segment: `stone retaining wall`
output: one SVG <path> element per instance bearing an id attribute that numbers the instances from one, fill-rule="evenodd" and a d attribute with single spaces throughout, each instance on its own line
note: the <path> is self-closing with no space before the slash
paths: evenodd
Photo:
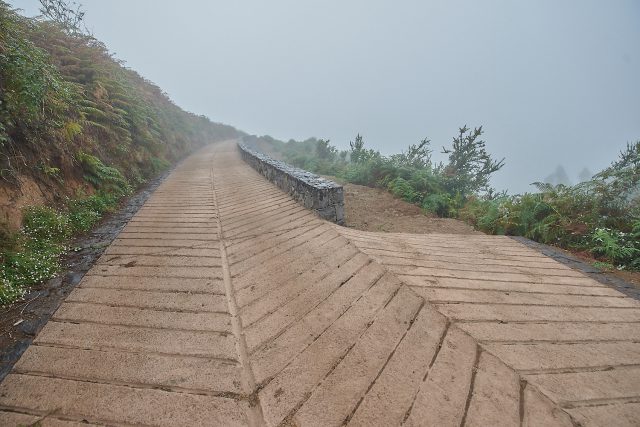
<path id="1" fill-rule="evenodd" d="M 278 187 L 293 197 L 307 208 L 316 212 L 320 217 L 341 225 L 344 223 L 344 204 L 343 187 L 336 183 L 304 170 L 289 165 L 283 162 L 275 160 L 264 154 L 258 152 L 243 143 L 239 143 L 238 147 L 244 161 L 246 162 Z"/>

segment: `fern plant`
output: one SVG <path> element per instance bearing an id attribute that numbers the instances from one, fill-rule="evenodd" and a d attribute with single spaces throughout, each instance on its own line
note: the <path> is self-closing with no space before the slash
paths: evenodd
<path id="1" fill-rule="evenodd" d="M 635 267 L 640 266 L 640 245 L 638 242 L 639 233 L 626 233 L 606 228 L 596 228 L 590 237 L 592 246 L 591 251 L 594 255 L 609 260 L 614 264 L 620 266 L 628 265 Z"/>
<path id="2" fill-rule="evenodd" d="M 85 172 L 84 178 L 96 188 L 106 192 L 110 192 L 120 196 L 128 195 L 132 192 L 132 188 L 125 177 L 117 168 L 104 165 L 101 160 L 96 157 L 83 152 L 76 153 L 76 158 Z"/>

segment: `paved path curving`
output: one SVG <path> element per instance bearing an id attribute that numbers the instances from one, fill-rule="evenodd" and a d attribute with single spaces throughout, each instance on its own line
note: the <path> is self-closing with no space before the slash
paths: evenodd
<path id="1" fill-rule="evenodd" d="M 324 222 L 308 212 L 241 162 L 233 142 L 210 146 L 184 162 L 151 197 L 52 318 L 0 387 L 0 425 L 25 425 L 40 421 L 43 426 L 101 424 L 142 425 L 415 425 L 543 426 L 640 425 L 640 307 L 639 303 L 507 238 L 484 236 L 384 234 L 355 231 Z"/>

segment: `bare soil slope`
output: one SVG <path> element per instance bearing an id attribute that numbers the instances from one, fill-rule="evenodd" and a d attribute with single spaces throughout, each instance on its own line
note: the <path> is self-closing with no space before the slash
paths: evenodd
<path id="1" fill-rule="evenodd" d="M 440 218 L 426 214 L 417 206 L 397 198 L 385 190 L 343 182 L 333 177 L 327 177 L 343 185 L 345 198 L 345 216 L 346 226 L 357 230 L 381 232 L 401 232 L 421 234 L 439 233 L 454 234 L 482 234 L 464 222 L 454 219 Z"/>

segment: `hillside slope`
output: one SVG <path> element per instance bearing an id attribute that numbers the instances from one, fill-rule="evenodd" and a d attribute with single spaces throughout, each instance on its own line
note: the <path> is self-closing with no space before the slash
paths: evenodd
<path id="1" fill-rule="evenodd" d="M 24 17 L 0 0 L 0 306 L 21 299 L 31 286 L 52 277 L 61 269 L 60 255 L 68 250 L 73 236 L 90 230 L 104 214 L 117 209 L 120 199 L 188 154 L 205 144 L 237 137 L 242 133 L 234 128 L 185 111 L 174 104 L 162 90 L 113 57 L 103 43 L 71 26 L 63 19 L 52 21 Z"/>
<path id="2" fill-rule="evenodd" d="M 175 105 L 162 90 L 111 56 L 104 44 L 92 37 L 65 28 L 55 23 L 22 17 L 0 0 L 0 222 L 4 228 L 15 229 L 20 223 L 20 210 L 27 205 L 60 204 L 68 197 L 92 193 L 104 186 L 110 177 L 98 176 L 101 165 L 114 168 L 121 172 L 132 187 L 136 186 L 203 144 L 236 136 L 237 132 L 233 127 L 211 122 L 208 118 L 187 112 Z M 105 170 L 113 175 L 116 170 Z"/>

